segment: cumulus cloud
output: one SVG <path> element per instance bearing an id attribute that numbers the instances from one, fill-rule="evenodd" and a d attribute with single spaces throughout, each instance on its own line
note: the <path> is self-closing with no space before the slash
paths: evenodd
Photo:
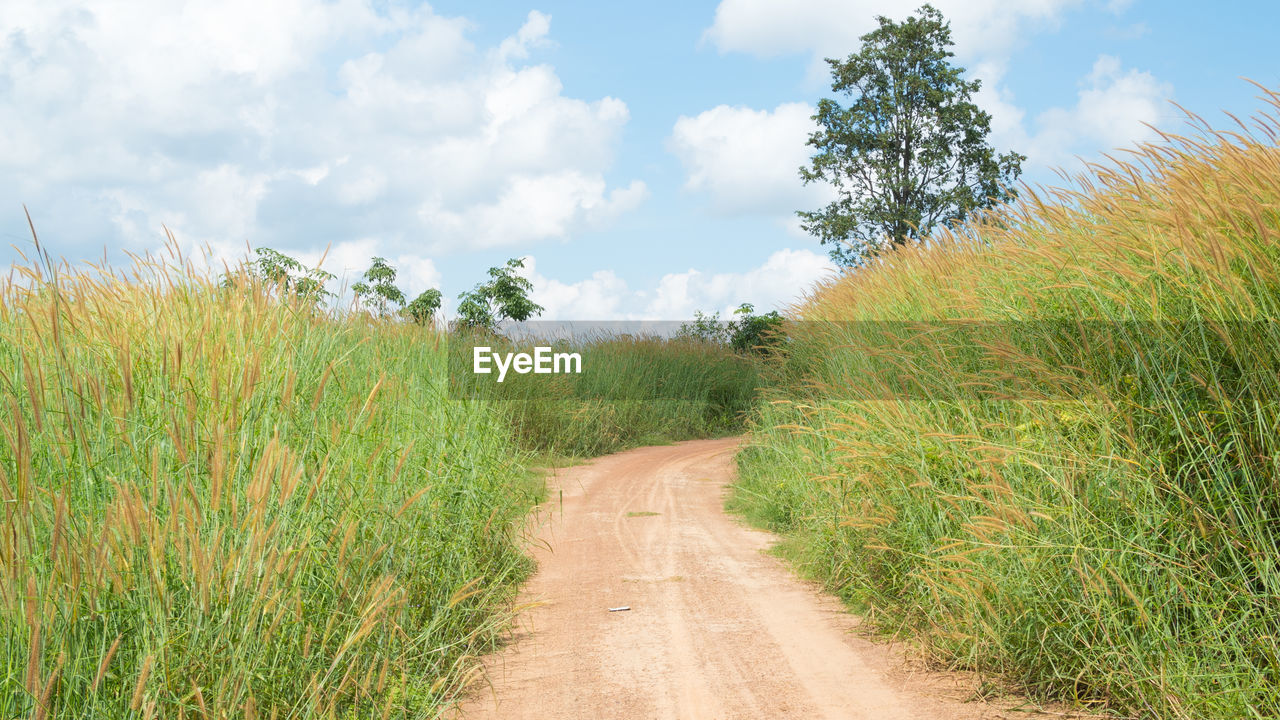
<path id="1" fill-rule="evenodd" d="M 785 308 L 816 282 L 836 271 L 827 255 L 805 250 L 784 249 L 773 253 L 761 266 L 742 273 L 708 273 L 692 269 L 686 272 L 669 274 L 663 277 L 646 308 L 647 314 L 659 318 L 688 318 L 698 308 L 729 313 L 742 302 L 750 302 L 760 311 Z"/>
<path id="2" fill-rule="evenodd" d="M 1013 147 L 1027 155 L 1031 165 L 1060 167 L 1069 164 L 1077 154 L 1088 157 L 1157 138 L 1151 127 L 1168 126 L 1173 118 L 1173 107 L 1167 102 L 1173 95 L 1173 85 L 1159 80 L 1150 73 L 1133 68 L 1125 68 L 1118 58 L 1102 54 L 1096 60 L 1089 73 L 1082 78 L 1074 106 L 1049 108 L 1028 122 L 1024 111 L 1013 103 L 1007 92 L 996 89 L 1001 72 L 1000 67 L 979 68 L 993 80 L 983 90 L 977 101 L 993 115 L 992 140 L 998 147 Z"/>
<path id="3" fill-rule="evenodd" d="M 648 196 L 647 186 L 641 181 L 634 181 L 627 188 L 615 188 L 606 194 L 604 179 L 575 171 L 532 176 L 522 175 L 509 178 L 500 196 L 492 202 L 475 204 L 460 211 L 450 210 L 435 197 L 420 208 L 419 215 L 426 224 L 445 232 L 446 237 L 473 236 L 472 247 L 482 248 L 518 244 L 532 238 L 563 237 L 571 226 L 599 227 L 621 214 L 637 207 Z"/>
<path id="4" fill-rule="evenodd" d="M 57 250 L 68 255 L 96 256 L 105 245 L 135 249 L 154 246 L 163 222 L 189 243 L 269 245 L 298 252 L 331 243 L 365 243 L 386 257 L 564 239 L 635 208 L 647 194 L 639 180 L 613 188 L 603 179 L 629 115 L 625 102 L 610 97 L 588 100 L 566 96 L 554 68 L 527 60 L 550 41 L 551 17 L 534 10 L 513 34 L 492 48 L 476 48 L 468 38 L 469 21 L 438 15 L 427 6 L 377 5 L 361 0 L 190 0 L 159 4 L 137 0 L 13 0 L 0 15 L 0 185 L 0 221 L 15 226 L 14 208 L 26 201 L 47 237 L 68 242 Z"/>
<path id="5" fill-rule="evenodd" d="M 529 13 L 528 20 L 515 35 L 504 40 L 498 48 L 499 55 L 504 59 L 520 59 L 527 58 L 531 49 L 545 46 L 549 44 L 550 16 L 535 10 Z"/>
<path id="6" fill-rule="evenodd" d="M 746 52 L 760 57 L 788 53 L 812 53 L 820 57 L 843 57 L 860 47 L 860 37 L 878 26 L 875 17 L 883 15 L 899 21 L 915 10 L 918 3 L 905 4 L 897 0 L 795 0 L 786 4 L 768 0 L 722 0 L 717 7 L 713 23 L 704 33 L 704 38 L 722 52 Z M 1084 4 L 1083 0 L 936 0 L 932 3 L 950 20 L 959 53 L 972 57 L 1004 52 L 1017 43 L 1028 29 L 1055 24 L 1065 11 Z"/>
<path id="7" fill-rule="evenodd" d="M 816 207 L 828 201 L 828 191 L 821 185 L 802 186 L 797 169 L 809 161 L 808 135 L 816 129 L 811 117 L 815 108 L 805 103 L 783 103 L 771 111 L 721 105 L 692 117 L 682 116 L 675 122 L 668 146 L 685 168 L 687 190 L 707 192 L 714 206 L 723 212 L 738 213 L 787 214 L 802 208 Z"/>
<path id="8" fill-rule="evenodd" d="M 1159 125 L 1173 114 L 1166 100 L 1173 95 L 1172 85 L 1158 80 L 1149 72 L 1123 68 L 1118 58 L 1103 55 L 1098 58 L 1078 95 L 1078 103 L 1070 109 L 1053 108 L 1038 117 L 1038 132 L 1035 138 L 1035 151 L 1045 154 L 1045 161 L 1057 161 L 1050 153 L 1069 145 L 1069 139 L 1084 140 L 1090 144 L 1108 149 L 1154 139 L 1156 135 L 1149 125 Z"/>
<path id="9" fill-rule="evenodd" d="M 1076 155 L 1095 157 L 1100 153 L 1150 139 L 1153 134 L 1143 125 L 1167 122 L 1171 114 L 1165 101 L 1173 96 L 1172 86 L 1141 70 L 1124 67 L 1118 58 L 1102 55 L 1083 79 L 1075 104 L 1052 107 L 1031 117 L 1002 82 L 1016 47 L 1034 33 L 1054 29 L 1068 12 L 1091 4 L 1118 15 L 1127 10 L 1129 0 L 937 0 L 933 3 L 951 23 L 959 59 L 983 85 L 975 101 L 992 115 L 992 143 L 999 149 L 1015 148 L 1029 157 L 1026 169 L 1065 165 Z M 810 81 L 826 80 L 822 57 L 844 57 L 860 48 L 862 35 L 875 28 L 878 14 L 901 21 L 917 7 L 890 0 L 798 0 L 786 4 L 760 0 L 721 0 L 704 38 L 722 53 L 741 52 L 763 57 L 786 53 L 809 54 L 813 59 Z M 715 108 L 692 118 L 681 118 L 673 135 L 673 148 L 685 163 L 688 189 L 709 191 L 718 207 L 749 208 L 752 204 L 726 205 L 726 198 L 743 191 L 732 186 L 732 178 L 751 175 L 740 168 L 746 163 L 762 170 L 782 145 L 761 139 L 799 134 L 797 129 L 784 130 L 783 105 L 772 113 L 748 108 Z M 730 149 L 754 148 L 753 143 L 762 143 L 764 158 L 735 155 Z M 774 192 L 799 193 L 799 181 L 786 185 L 779 181 Z"/>
<path id="10" fill-rule="evenodd" d="M 749 302 L 760 312 L 786 308 L 814 284 L 837 270 L 828 257 L 808 250 L 783 249 L 773 253 L 758 267 L 739 273 L 713 273 L 695 269 L 664 275 L 653 288 L 633 289 L 612 271 L 601 270 L 578 282 L 566 282 L 546 277 L 538 272 L 535 259 L 527 256 L 524 273 L 535 285 L 531 297 L 546 308 L 541 320 L 690 320 L 695 311 L 720 312 L 727 317 L 740 303 Z"/>
<path id="11" fill-rule="evenodd" d="M 628 312 L 634 312 L 634 293 L 629 289 L 627 283 L 612 270 L 598 270 L 588 278 L 575 282 L 566 282 L 544 276 L 537 271 L 536 258 L 529 256 L 524 258 L 525 266 L 521 273 L 533 282 L 534 290 L 529 297 L 546 309 L 539 319 L 552 320 L 610 320 L 627 318 Z"/>

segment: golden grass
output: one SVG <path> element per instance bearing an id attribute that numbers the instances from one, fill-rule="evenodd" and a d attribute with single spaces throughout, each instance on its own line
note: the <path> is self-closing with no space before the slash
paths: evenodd
<path id="1" fill-rule="evenodd" d="M 821 285 L 797 311 L 792 355 L 779 370 L 787 389 L 761 409 L 754 447 L 744 453 L 736 503 L 757 518 L 802 538 L 807 563 L 890 631 L 914 632 L 941 661 L 997 674 L 1027 692 L 1155 718 L 1270 717 L 1280 713 L 1280 499 L 1280 188 L 1280 95 L 1264 91 L 1271 110 L 1230 131 L 1214 131 L 1195 117 L 1196 133 L 1137 147 L 1075 178 L 1073 189 L 1026 190 L 1018 203 Z"/>

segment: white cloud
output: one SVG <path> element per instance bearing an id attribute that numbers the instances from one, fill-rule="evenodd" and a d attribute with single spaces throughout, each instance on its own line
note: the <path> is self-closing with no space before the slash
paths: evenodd
<path id="1" fill-rule="evenodd" d="M 989 66 L 984 69 L 992 80 L 983 90 L 978 102 L 992 113 L 992 140 L 999 147 L 1013 147 L 1027 155 L 1030 163 L 1039 166 L 1060 166 L 1070 163 L 1074 155 L 1093 157 L 1100 153 L 1157 138 L 1149 126 L 1167 125 L 1173 117 L 1172 107 L 1166 102 L 1174 95 L 1172 86 L 1155 78 L 1151 73 L 1124 67 L 1118 58 L 1101 54 L 1083 80 L 1074 105 L 1067 107 L 1055 107 L 1038 114 L 1029 128 L 1023 110 L 1014 105 L 1007 91 L 994 90 L 1001 74 L 1000 67 Z"/>
<path id="2" fill-rule="evenodd" d="M 783 249 L 774 253 L 761 266 L 743 273 L 709 273 L 693 270 L 664 276 L 645 311 L 648 316 L 666 319 L 690 318 L 695 310 L 718 311 L 726 315 L 743 302 L 751 302 L 759 312 L 785 308 L 795 301 L 816 282 L 830 275 L 835 269 L 828 256 L 808 250 Z"/>
<path id="3" fill-rule="evenodd" d="M 564 238 L 576 227 L 597 227 L 638 206 L 648 194 L 644 182 L 636 180 L 627 188 L 615 188 L 606 195 L 604 179 L 574 171 L 565 172 L 532 176 L 515 176 L 509 179 L 501 194 L 494 202 L 473 205 L 460 212 L 447 209 L 437 198 L 427 202 L 418 211 L 425 224 L 442 231 L 449 237 L 472 236 L 472 247 L 482 248 L 522 244 L 531 239 Z"/>
<path id="4" fill-rule="evenodd" d="M 1157 136 L 1146 124 L 1156 124 L 1171 114 L 1166 99 L 1172 96 L 1172 85 L 1158 80 L 1148 72 L 1123 68 L 1118 58 L 1103 55 L 1098 58 L 1086 80 L 1086 87 L 1079 92 L 1077 105 L 1069 111 L 1051 110 L 1037 119 L 1044 133 L 1075 133 L 1095 140 L 1108 149 L 1152 139 Z"/>
<path id="5" fill-rule="evenodd" d="M 11 0 L 0 15 L 0 183 L 0 195 L 29 205 L 49 234 L 135 248 L 153 247 L 164 221 L 186 242 L 223 246 L 339 243 L 370 238 L 385 255 L 511 245 L 564 238 L 637 207 L 647 192 L 639 180 L 613 188 L 603 179 L 629 115 L 625 102 L 611 97 L 589 100 L 567 97 L 552 66 L 521 63 L 550 42 L 550 16 L 533 10 L 518 31 L 491 49 L 476 49 L 468 39 L 469 21 L 437 15 L 426 4 L 412 9 L 396 4 L 381 10 L 364 0 L 190 0 L 160 4 L 139 0 Z"/>
<path id="6" fill-rule="evenodd" d="M 505 39 L 500 45 L 498 51 L 500 57 L 504 59 L 522 59 L 527 58 L 531 49 L 545 46 L 549 44 L 548 36 L 550 31 L 550 16 L 546 14 L 533 10 L 529 14 L 526 22 L 515 36 Z"/>
<path id="7" fill-rule="evenodd" d="M 726 317 L 741 303 L 749 302 L 760 312 L 786 308 L 819 281 L 837 270 L 828 257 L 808 250 L 783 249 L 772 254 L 761 266 L 739 273 L 712 273 L 691 269 L 685 272 L 664 275 L 653 289 L 632 289 L 612 271 L 602 270 L 581 281 L 568 283 L 538 274 L 535 258 L 526 257 L 525 276 L 530 278 L 534 286 L 531 298 L 546 308 L 541 320 L 690 320 L 695 311 L 719 312 Z"/>
<path id="8" fill-rule="evenodd" d="M 623 304 L 634 297 L 626 283 L 611 270 L 598 270 L 586 279 L 571 283 L 545 277 L 537 272 L 536 259 L 530 256 L 525 258 L 525 267 L 522 274 L 530 279 L 534 286 L 531 298 L 546 309 L 539 319 L 554 320 L 609 320 L 621 318 L 636 308 L 624 308 Z"/>
<path id="9" fill-rule="evenodd" d="M 675 122 L 668 146 L 686 169 L 686 189 L 707 192 L 716 208 L 724 212 L 743 213 L 788 214 L 796 210 L 819 206 L 829 200 L 827 190 L 821 185 L 803 186 L 797 170 L 809 160 L 808 136 L 815 130 L 812 107 L 804 103 L 784 103 L 771 111 L 721 105 L 691 117 L 682 116 Z"/>
<path id="10" fill-rule="evenodd" d="M 1067 13 L 1091 4 L 1114 14 L 1123 14 L 1131 0 L 937 0 L 933 3 L 951 24 L 959 60 L 984 82 L 976 102 L 992 114 L 992 141 L 999 149 L 1014 148 L 1029 156 L 1029 167 L 1067 163 L 1075 153 L 1090 156 L 1152 137 L 1142 124 L 1164 121 L 1171 116 L 1163 102 L 1172 96 L 1172 87 L 1146 72 L 1122 68 L 1118 59 L 1102 55 L 1086 78 L 1075 106 L 1050 108 L 1034 117 L 1034 127 L 1027 127 L 1027 113 L 1000 82 L 1015 50 L 1037 32 L 1055 29 Z M 763 0 L 722 0 L 704 37 L 721 52 L 742 52 L 760 56 L 802 52 L 814 57 L 809 80 L 824 81 L 828 70 L 818 60 L 823 57 L 844 57 L 861 47 L 861 36 L 875 28 L 878 14 L 900 21 L 915 11 L 917 3 L 906 4 L 893 0 L 798 0 L 786 4 Z"/>
<path id="11" fill-rule="evenodd" d="M 877 28 L 876 17 L 882 15 L 898 21 L 913 13 L 920 3 L 904 3 L 897 0 L 797 0 L 781 3 L 771 0 L 722 0 L 717 7 L 713 24 L 703 34 L 721 52 L 744 52 L 759 56 L 768 56 L 786 53 L 811 53 L 819 57 L 844 57 L 858 49 L 861 36 Z M 1024 36 L 1028 28 L 1055 24 L 1064 11 L 1083 4 L 1083 0 L 936 0 L 932 3 L 950 20 L 959 53 L 967 57 L 1004 53 Z"/>

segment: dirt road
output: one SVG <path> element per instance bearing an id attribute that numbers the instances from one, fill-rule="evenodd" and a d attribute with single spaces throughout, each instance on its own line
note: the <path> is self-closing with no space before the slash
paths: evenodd
<path id="1" fill-rule="evenodd" d="M 482 686 L 462 709 L 463 718 L 591 719 L 612 718 L 703 720 L 739 718 L 915 719 L 939 720 L 1007 717 L 997 706 L 960 702 L 973 691 L 954 676 L 906 672 L 904 661 L 893 650 L 850 633 L 857 621 L 834 600 L 794 577 L 780 561 L 762 552 L 775 538 L 747 528 L 723 511 L 724 488 L 731 480 L 738 439 L 722 439 L 632 450 L 561 471 L 551 481 L 549 516 L 538 537 L 547 545 L 534 550 L 540 568 L 526 589 L 526 600 L 546 603 L 528 612 L 511 647 L 484 662 L 493 688 Z"/>

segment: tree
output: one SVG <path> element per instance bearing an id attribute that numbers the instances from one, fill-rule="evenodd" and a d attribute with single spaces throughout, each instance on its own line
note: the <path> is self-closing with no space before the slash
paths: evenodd
<path id="1" fill-rule="evenodd" d="M 882 248 L 885 241 L 893 248 L 921 238 L 937 225 L 964 221 L 972 212 L 1011 200 L 1024 156 L 1011 152 L 998 155 L 987 142 L 991 118 L 971 101 L 981 82 L 963 80 L 964 69 L 951 65 L 951 28 L 938 10 L 927 4 L 901 24 L 879 16 L 879 28 L 863 36 L 862 49 L 844 60 L 828 59 L 833 79 L 832 90 L 851 98 L 847 108 L 833 99 L 820 99 L 814 119 L 819 127 L 807 141 L 816 151 L 809 166 L 799 169 L 805 184 L 822 181 L 833 185 L 838 197 L 820 211 L 798 211 L 803 229 L 818 237 L 838 264 L 858 265 Z"/>
<path id="2" fill-rule="evenodd" d="M 459 294 L 458 321 L 463 326 L 495 330 L 498 324 L 507 319 L 523 322 L 536 315 L 540 315 L 544 308 L 529 299 L 528 293 L 532 291 L 532 282 L 515 272 L 525 266 L 522 259 L 512 258 L 503 266 L 491 267 L 488 271 L 489 281 L 477 284 L 472 290 Z"/>
<path id="3" fill-rule="evenodd" d="M 294 295 L 315 304 L 327 296 L 333 296 L 333 293 L 326 289 L 326 284 L 335 278 L 333 274 L 318 268 L 307 270 L 304 276 L 296 279 L 294 285 Z"/>
<path id="4" fill-rule="evenodd" d="M 352 289 L 357 298 L 376 308 L 376 315 L 381 316 L 386 314 L 388 303 L 401 307 L 405 306 L 405 295 L 394 283 L 397 273 L 385 258 L 373 257 L 370 268 L 363 273 L 362 280 L 353 284 Z"/>
<path id="5" fill-rule="evenodd" d="M 739 352 L 756 352 L 763 353 L 776 344 L 782 337 L 780 330 L 784 320 L 776 310 L 760 315 L 755 315 L 753 305 L 744 302 L 734 312 L 736 319 L 730 322 L 730 345 Z"/>
<path id="6" fill-rule="evenodd" d="M 682 324 L 675 337 L 731 346 L 736 351 L 765 353 L 782 338 L 780 331 L 784 319 L 776 310 L 762 315 L 754 315 L 754 305 L 743 302 L 733 313 L 734 319 L 722 321 L 718 312 L 708 315 L 696 310 L 694 322 Z"/>
<path id="7" fill-rule="evenodd" d="M 265 280 L 280 285 L 283 289 L 288 290 L 291 284 L 293 273 L 302 271 L 303 267 L 297 260 L 274 249 L 264 247 L 254 249 L 259 258 L 253 263 L 259 277 Z"/>
<path id="8" fill-rule="evenodd" d="M 255 248 L 257 259 L 250 264 L 251 273 L 262 280 L 276 285 L 284 296 L 290 294 L 314 305 L 324 298 L 333 294 L 326 289 L 326 284 L 334 279 L 334 275 L 317 267 L 308 269 L 292 257 L 272 248 Z M 224 285 L 229 283 L 229 277 Z"/>
<path id="9" fill-rule="evenodd" d="M 690 323 L 683 323 L 676 333 L 676 337 L 704 342 L 720 344 L 727 344 L 733 336 L 728 324 L 721 319 L 718 311 L 708 315 L 697 309 L 694 313 L 694 321 Z"/>
<path id="10" fill-rule="evenodd" d="M 457 311 L 458 315 L 457 324 L 461 327 L 483 329 L 496 330 L 496 320 L 493 309 L 487 299 L 481 296 L 477 289 L 459 294 L 460 301 Z"/>
<path id="11" fill-rule="evenodd" d="M 439 289 L 431 288 L 422 293 L 405 307 L 405 312 L 416 324 L 423 325 L 430 323 L 441 306 L 442 295 Z"/>

